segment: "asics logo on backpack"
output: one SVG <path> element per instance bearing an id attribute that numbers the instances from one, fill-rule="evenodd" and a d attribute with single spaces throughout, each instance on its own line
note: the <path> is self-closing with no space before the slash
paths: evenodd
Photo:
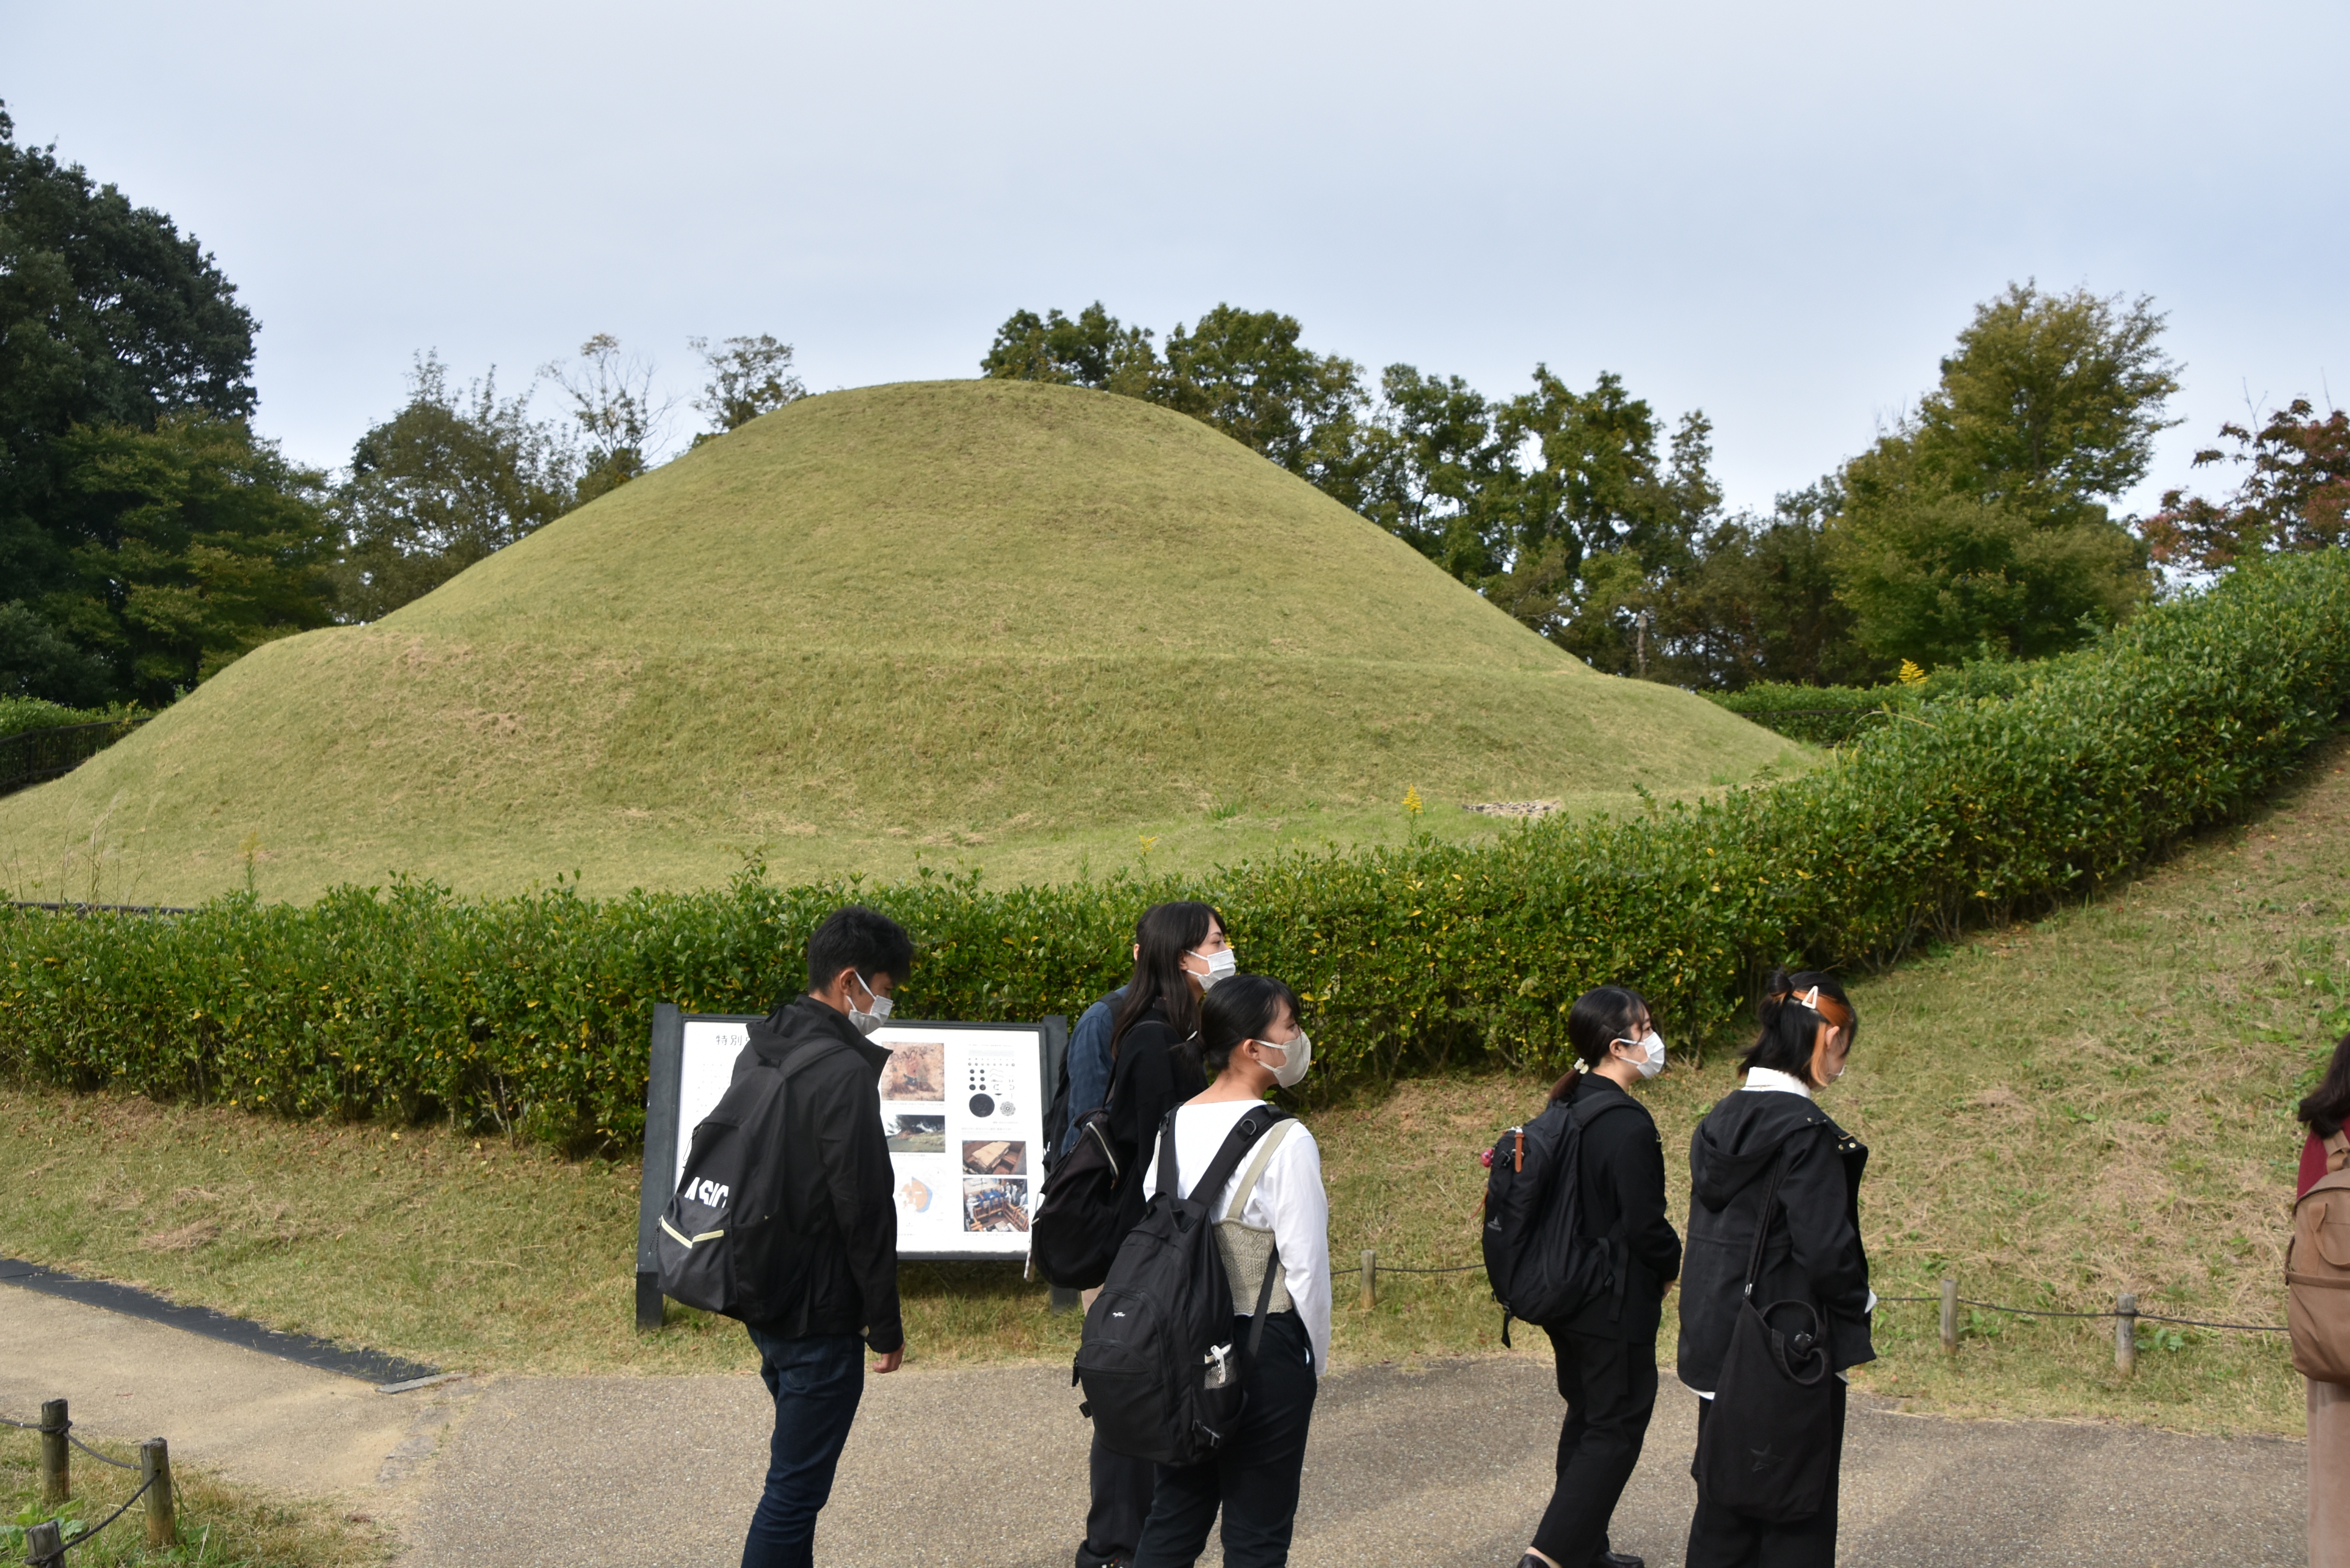
<path id="1" fill-rule="evenodd" d="M 723 1208 L 726 1203 L 730 1190 L 728 1186 L 704 1179 L 687 1180 L 681 1189 L 681 1196 L 714 1208 Z"/>

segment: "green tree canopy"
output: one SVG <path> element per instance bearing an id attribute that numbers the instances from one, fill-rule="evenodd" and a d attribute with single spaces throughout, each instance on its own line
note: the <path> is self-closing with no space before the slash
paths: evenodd
<path id="1" fill-rule="evenodd" d="M 369 622 L 434 588 L 468 566 L 550 522 L 573 504 L 578 464 L 573 443 L 559 428 L 530 418 L 528 395 L 501 400 L 494 371 L 460 394 L 452 391 L 438 355 L 420 356 L 411 373 L 409 400 L 394 416 L 369 430 L 355 445 L 348 474 L 334 492 L 330 513 L 343 549 L 334 569 L 339 618 Z"/>
<path id="2" fill-rule="evenodd" d="M 2131 613 L 2151 592 L 2144 546 L 2106 505 L 2145 475 L 2178 370 L 2157 346 L 2163 321 L 2147 299 L 2044 294 L 2025 283 L 1981 306 L 1918 410 L 1842 471 L 1843 506 L 1830 531 L 1831 566 L 1861 646 L 1881 661 L 1908 657 L 1929 667 L 1987 654 L 2034 658 L 2064 650 Z"/>
<path id="3" fill-rule="evenodd" d="M 44 596 L 36 607 L 79 647 L 96 653 L 111 668 L 115 694 L 160 705 L 264 641 L 326 624 L 333 538 L 316 493 L 325 476 L 288 465 L 272 443 L 256 440 L 244 421 L 173 412 L 147 431 L 127 425 L 78 426 L 59 441 L 67 485 L 53 527 L 69 545 L 74 583 Z"/>
<path id="4" fill-rule="evenodd" d="M 1157 402 L 1199 419 L 1351 504 L 1358 455 L 1356 418 L 1364 401 L 1358 367 L 1341 357 L 1318 355 L 1302 346 L 1298 320 L 1274 311 L 1252 312 L 1220 304 L 1189 327 L 1179 322 L 1168 337 L 1164 356 L 1154 346 L 1152 330 L 1124 325 L 1097 301 L 1072 319 L 1055 307 L 1042 317 L 1018 310 L 1001 326 L 981 368 L 991 378 L 1042 380 L 1085 387 Z"/>
<path id="5" fill-rule="evenodd" d="M 0 574 L 14 630 L 0 640 L 0 690 L 21 689 L 75 703 L 127 693 L 89 691 L 89 682 L 113 680 L 110 650 L 84 643 L 50 611 L 85 588 L 74 517 L 87 510 L 68 432 L 114 426 L 151 432 L 168 417 L 201 413 L 234 421 L 252 413 L 255 399 L 250 378 L 255 323 L 212 257 L 161 213 L 137 205 L 112 185 L 99 185 L 78 164 L 59 163 L 53 148 L 20 147 L 5 108 L 0 108 Z"/>

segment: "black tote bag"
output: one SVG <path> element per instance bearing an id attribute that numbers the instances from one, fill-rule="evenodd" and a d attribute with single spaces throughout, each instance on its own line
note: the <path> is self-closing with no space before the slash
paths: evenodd
<path id="1" fill-rule="evenodd" d="M 1759 1521 L 1787 1524 L 1812 1517 L 1822 1508 L 1839 1442 L 1834 1410 L 1835 1386 L 1823 1320 L 1813 1302 L 1789 1299 L 1758 1309 L 1753 1297 L 1786 1164 L 1783 1155 L 1765 1198 L 1741 1303 L 1693 1469 L 1703 1499 Z"/>

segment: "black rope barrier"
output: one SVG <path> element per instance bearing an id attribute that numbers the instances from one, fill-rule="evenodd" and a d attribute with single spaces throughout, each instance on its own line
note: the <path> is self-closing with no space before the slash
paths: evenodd
<path id="1" fill-rule="evenodd" d="M 1448 1273 L 1481 1270 L 1486 1266 L 1482 1262 L 1474 1262 L 1461 1265 L 1440 1267 L 1410 1267 L 1376 1262 L 1372 1266 L 1375 1272 L 1400 1272 L 1431 1274 Z"/>
<path id="2" fill-rule="evenodd" d="M 69 1550 L 89 1541 L 120 1517 L 148 1491 L 157 1479 L 156 1475 L 149 1475 L 128 1500 L 99 1524 L 79 1533 L 71 1541 L 65 1543 L 65 1549 Z"/>
<path id="3" fill-rule="evenodd" d="M 2255 1324 L 2188 1319 L 2140 1311 L 2126 1314 L 2115 1310 L 2090 1312 L 2064 1312 L 2043 1309 L 2030 1309 L 1963 1298 L 1953 1298 L 1957 1304 L 2032 1317 L 2071 1319 L 2115 1319 L 2126 1316 L 2137 1320 L 2207 1328 L 2249 1332 L 2288 1333 L 2289 1325 Z M 1906 1303 L 1939 1304 L 1939 1296 L 1879 1296 L 1877 1304 Z"/>
<path id="4" fill-rule="evenodd" d="M 137 1471 L 141 1466 L 112 1459 L 71 1434 L 72 1423 L 69 1417 L 62 1427 L 50 1427 L 38 1422 L 24 1422 L 0 1417 L 0 1424 L 17 1428 L 63 1436 L 76 1448 L 103 1463 L 123 1469 Z"/>

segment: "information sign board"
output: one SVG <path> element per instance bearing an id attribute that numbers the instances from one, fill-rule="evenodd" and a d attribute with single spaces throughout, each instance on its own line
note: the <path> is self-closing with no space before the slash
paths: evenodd
<path id="1" fill-rule="evenodd" d="M 881 1125 L 892 1164 L 900 1260 L 1019 1259 L 1027 1255 L 1027 1226 L 1043 1177 L 1043 1122 L 1066 1050 L 1066 1019 L 1054 1015 L 1034 1024 L 895 1021 L 879 1027 L 870 1038 L 892 1053 L 879 1077 Z M 639 1327 L 659 1326 L 661 1309 L 654 1241 L 660 1217 L 683 1173 L 694 1127 L 713 1109 L 731 1080 L 753 1016 L 691 1014 L 664 1003 L 654 1008 L 637 1270 L 637 1312 Z"/>

